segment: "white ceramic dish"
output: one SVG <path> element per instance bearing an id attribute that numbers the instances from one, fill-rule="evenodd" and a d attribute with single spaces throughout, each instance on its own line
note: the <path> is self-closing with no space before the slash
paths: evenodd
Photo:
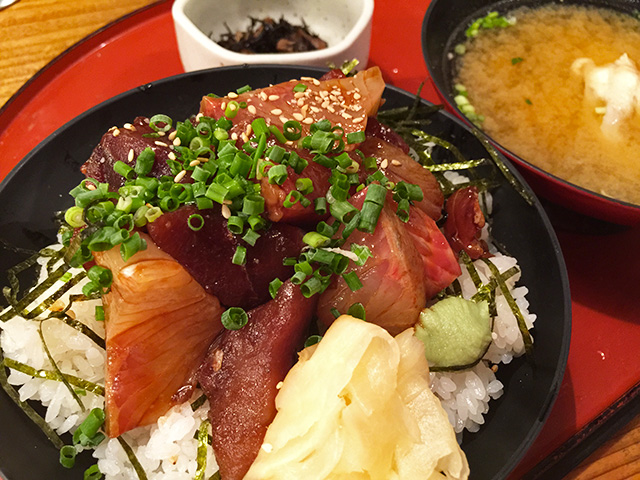
<path id="1" fill-rule="evenodd" d="M 332 64 L 339 66 L 346 61 L 358 59 L 361 66 L 365 66 L 368 60 L 374 0 L 176 0 L 172 8 L 172 12 L 181 60 L 186 71 L 236 64 L 289 64 L 325 66 Z M 311 52 L 268 54 L 242 54 L 225 49 L 213 41 L 228 31 L 227 26 L 233 31 L 246 30 L 250 23 L 250 17 L 261 19 L 268 17 L 278 20 L 283 17 L 292 24 L 300 24 L 304 21 L 310 30 L 328 43 L 328 48 Z"/>

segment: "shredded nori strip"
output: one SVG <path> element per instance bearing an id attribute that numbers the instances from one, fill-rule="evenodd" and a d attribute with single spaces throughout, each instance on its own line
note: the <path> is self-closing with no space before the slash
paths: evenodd
<path id="1" fill-rule="evenodd" d="M 64 443 L 58 435 L 38 413 L 26 402 L 21 401 L 19 394 L 15 388 L 8 383 L 7 374 L 4 366 L 0 367 L 0 385 L 11 399 L 43 432 L 51 442 L 56 449 L 58 450 L 64 446 Z M 4 364 L 5 360 L 3 349 L 0 344 L 0 365 L 5 365 Z"/>
<path id="2" fill-rule="evenodd" d="M 535 202 L 534 197 L 530 192 L 526 190 L 522 183 L 517 179 L 513 175 L 499 157 L 497 150 L 492 146 L 490 142 L 483 133 L 475 127 L 472 127 L 472 132 L 482 144 L 491 157 L 493 161 L 508 182 L 530 206 L 533 206 Z"/>
<path id="3" fill-rule="evenodd" d="M 204 480 L 204 477 L 207 464 L 207 448 L 209 444 L 209 435 L 208 433 L 210 426 L 209 420 L 204 420 L 201 424 L 198 430 L 197 464 L 197 468 L 194 480 Z"/>
<path id="4" fill-rule="evenodd" d="M 218 471 L 212 475 L 208 480 L 221 480 L 220 472 Z"/>
<path id="5" fill-rule="evenodd" d="M 206 395 L 202 394 L 196 400 L 191 403 L 191 408 L 194 412 L 200 408 L 205 402 L 207 398 Z"/>
<path id="6" fill-rule="evenodd" d="M 59 368 L 55 360 L 51 354 L 43 334 L 42 325 L 45 320 L 40 320 L 38 327 L 38 331 L 42 344 L 44 350 L 52 366 L 58 377 L 58 380 L 62 382 L 68 390 L 83 412 L 86 411 L 86 407 L 84 405 L 82 401 L 76 392 L 72 387 L 69 382 Z"/>
<path id="7" fill-rule="evenodd" d="M 120 444 L 125 452 L 137 475 L 139 480 L 148 480 L 146 473 L 143 468 L 133 450 L 121 435 L 116 438 Z"/>
<path id="8" fill-rule="evenodd" d="M 527 355 L 531 354 L 533 349 L 533 342 L 525 321 L 524 317 L 520 309 L 517 305 L 498 269 L 489 259 L 482 259 L 489 268 L 494 276 L 501 290 L 517 321 L 518 326 L 522 336 L 525 348 L 525 351 Z"/>
<path id="9" fill-rule="evenodd" d="M 423 167 L 432 172 L 448 171 L 463 170 L 473 168 L 484 164 L 488 161 L 485 159 L 477 159 L 475 160 L 470 160 L 462 162 L 452 163 L 444 163 L 438 164 L 426 165 Z"/>
<path id="10" fill-rule="evenodd" d="M 481 290 L 483 283 L 475 266 L 472 259 L 469 256 L 464 250 L 461 250 L 459 254 L 460 258 L 462 259 L 473 282 L 476 289 Z"/>
<path id="11" fill-rule="evenodd" d="M 5 357 L 3 361 L 4 365 L 7 367 L 35 378 L 42 378 L 56 381 L 60 381 L 60 378 L 57 372 L 43 369 L 36 369 L 30 366 L 10 358 Z M 72 375 L 62 373 L 63 377 L 67 380 L 68 383 L 77 387 L 91 392 L 100 396 L 104 396 L 105 390 L 103 386 L 94 383 Z"/>

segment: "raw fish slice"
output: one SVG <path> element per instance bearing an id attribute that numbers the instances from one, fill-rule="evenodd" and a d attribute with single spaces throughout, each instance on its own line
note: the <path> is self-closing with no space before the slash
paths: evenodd
<path id="1" fill-rule="evenodd" d="M 109 436 L 114 437 L 134 428 L 154 423 L 176 403 L 182 389 L 193 383 L 194 375 L 206 354 L 208 347 L 222 328 L 220 318 L 223 310 L 217 298 L 206 293 L 187 271 L 168 255 L 155 246 L 148 236 L 144 235 L 148 249 L 137 253 L 127 262 L 123 262 L 118 248 L 94 253 L 97 263 L 110 269 L 113 274 L 113 283 L 110 292 L 104 296 L 107 359 L 105 404 L 107 413 L 106 428 Z"/>
<path id="2" fill-rule="evenodd" d="M 417 208 L 411 208 L 408 222 L 404 225 L 413 239 L 416 247 L 421 256 L 424 267 L 425 291 L 427 299 L 433 298 L 439 292 L 451 284 L 461 273 L 461 269 L 456 257 L 445 236 L 440 230 L 433 219 L 421 210 Z"/>
<path id="3" fill-rule="evenodd" d="M 148 226 L 149 233 L 156 245 L 175 259 L 202 285 L 207 292 L 217 297 L 223 305 L 251 308 L 270 300 L 268 286 L 275 276 L 283 280 L 293 275 L 293 268 L 282 264 L 284 257 L 297 257 L 304 244 L 302 240 L 304 232 L 295 226 L 283 224 L 273 224 L 267 231 L 261 232 L 261 236 L 252 247 L 228 231 L 227 222 L 222 215 L 219 207 L 199 211 L 195 206 L 185 206 L 175 211 L 164 214 Z M 236 265 L 231 262 L 238 245 L 246 246 L 247 250 L 245 265 Z M 188 217 L 195 213 L 202 215 L 205 223 L 200 230 L 194 231 L 187 225 Z"/>
<path id="4" fill-rule="evenodd" d="M 123 185 L 126 180 L 112 169 L 116 161 L 121 161 L 131 166 L 135 166 L 137 156 L 146 148 L 150 147 L 155 153 L 155 163 L 149 175 L 158 178 L 164 175 L 172 175 L 167 161 L 171 148 L 171 142 L 164 137 L 143 137 L 154 132 L 149 125 L 147 117 L 137 117 L 129 128 L 116 128 L 105 133 L 87 161 L 82 165 L 81 170 L 86 176 L 110 185 L 110 189 L 114 191 Z M 129 160 L 130 149 L 134 152 L 133 159 Z"/>
<path id="5" fill-rule="evenodd" d="M 438 220 L 441 216 L 444 203 L 444 196 L 437 180 L 433 174 L 397 147 L 378 137 L 369 137 L 358 147 L 365 156 L 370 156 L 376 159 L 379 169 L 393 182 L 403 181 L 420 186 L 424 196 L 423 200 L 414 204 L 433 219 Z"/>
<path id="6" fill-rule="evenodd" d="M 385 84 L 379 67 L 374 67 L 358 73 L 354 77 L 336 78 L 323 81 L 307 78 L 292 80 L 266 88 L 254 90 L 234 97 L 213 97 L 205 96 L 201 101 L 200 112 L 206 116 L 218 119 L 224 115 L 225 108 L 231 100 L 247 103 L 247 108 L 239 108 L 233 120 L 234 124 L 230 132 L 238 135 L 240 143 L 244 143 L 243 134 L 247 136 L 247 126 L 257 117 L 263 117 L 268 125 L 276 125 L 281 129 L 286 121 L 299 119 L 302 129 L 302 136 L 309 135 L 309 126 L 313 123 L 326 118 L 334 125 L 341 125 L 346 134 L 365 130 L 368 116 L 375 116 L 380 105 Z M 306 91 L 297 93 L 292 89 L 300 83 L 306 86 Z M 346 145 L 347 150 L 356 145 Z"/>
<path id="7" fill-rule="evenodd" d="M 223 480 L 238 480 L 242 479 L 257 455 L 268 426 L 276 415 L 275 402 L 278 386 L 295 362 L 297 351 L 301 348 L 317 303 L 317 296 L 306 299 L 298 287 L 287 281 L 281 287 L 275 299 L 249 312 L 248 324 L 238 330 L 225 330 L 213 343 L 198 375 L 198 379 L 210 402 L 209 416 L 212 426 L 212 445 Z"/>
<path id="8" fill-rule="evenodd" d="M 348 239 L 343 248 L 349 250 L 351 244 L 367 245 L 373 254 L 363 266 L 353 267 L 363 285 L 359 290 L 352 291 L 342 277 L 335 278 L 329 287 L 319 298 L 318 317 L 321 324 L 328 328 L 335 318 L 330 309 L 335 308 L 341 313 L 346 313 L 351 305 L 360 302 L 365 308 L 367 321 L 374 323 L 385 328 L 393 335 L 397 334 L 411 326 L 417 321 L 420 311 L 425 307 L 426 299 L 423 262 L 410 234 L 396 214 L 388 201 L 381 213 L 374 234 L 364 233 L 356 230 Z M 351 203 L 361 210 L 367 189 L 352 197 Z"/>
<path id="9" fill-rule="evenodd" d="M 485 220 L 484 215 L 478 201 L 478 191 L 476 187 L 473 186 L 460 189 L 454 192 L 447 200 L 446 208 L 447 216 L 447 220 L 444 226 L 444 232 L 453 250 L 457 253 L 463 250 L 473 259 L 490 256 L 486 242 L 480 238 L 482 229 L 485 224 Z"/>
<path id="10" fill-rule="evenodd" d="M 311 227 L 322 219 L 315 212 L 313 203 L 305 208 L 299 202 L 290 207 L 284 207 L 283 203 L 286 197 L 292 190 L 296 190 L 296 180 L 300 178 L 308 178 L 312 180 L 314 189 L 311 193 L 305 196 L 310 200 L 325 196 L 330 186 L 329 181 L 331 170 L 314 162 L 311 155 L 304 151 L 296 150 L 299 155 L 309 161 L 308 166 L 298 175 L 292 168 L 287 167 L 288 176 L 282 185 L 270 184 L 267 177 L 261 178 L 261 193 L 265 199 L 265 209 L 270 220 L 274 222 L 282 222 Z"/>

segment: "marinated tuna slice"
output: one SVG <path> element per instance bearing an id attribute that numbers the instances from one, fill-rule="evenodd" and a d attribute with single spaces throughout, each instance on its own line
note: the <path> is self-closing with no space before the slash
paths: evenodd
<path id="1" fill-rule="evenodd" d="M 114 275 L 111 291 L 103 297 L 105 316 L 107 364 L 106 370 L 105 401 L 107 417 L 106 428 L 109 436 L 115 437 L 136 427 L 154 423 L 176 403 L 181 391 L 190 386 L 211 342 L 222 329 L 220 318 L 223 310 L 218 300 L 204 290 L 182 266 L 154 245 L 150 238 L 145 235 L 148 249 L 137 253 L 128 261 L 123 262 L 118 248 L 94 254 L 98 264 L 110 269 Z"/>
<path id="2" fill-rule="evenodd" d="M 256 457 L 261 446 L 268 426 L 276 415 L 275 400 L 279 384 L 296 361 L 296 354 L 301 348 L 316 306 L 317 296 L 305 298 L 298 287 L 287 281 L 282 286 L 275 299 L 249 312 L 247 325 L 238 330 L 226 330 L 214 341 L 198 374 L 198 379 L 211 404 L 209 415 L 212 426 L 212 446 L 223 480 L 241 480 Z"/>
<path id="3" fill-rule="evenodd" d="M 343 248 L 348 250 L 353 243 L 367 246 L 373 254 L 363 266 L 357 266 L 353 268 L 364 286 L 353 292 L 342 277 L 336 277 L 326 291 L 319 296 L 318 317 L 321 324 L 327 327 L 336 319 L 330 309 L 335 308 L 341 313 L 346 313 L 351 305 L 361 302 L 366 310 L 366 320 L 386 328 L 394 336 L 414 324 L 426 302 L 423 262 L 410 234 L 388 201 L 381 213 L 374 233 L 370 234 L 356 231 L 349 237 Z M 353 197 L 351 203 L 360 209 L 366 195 L 367 188 Z"/>
<path id="4" fill-rule="evenodd" d="M 401 149 L 406 154 L 410 153 L 410 148 L 401 135 L 396 132 L 392 129 L 381 123 L 375 118 L 370 118 L 367 124 L 366 133 L 367 137 L 375 137 Z"/>
<path id="5" fill-rule="evenodd" d="M 446 209 L 447 215 L 447 219 L 444 226 L 444 232 L 453 250 L 458 253 L 463 249 L 473 260 L 483 257 L 489 256 L 488 246 L 485 241 L 481 239 L 481 231 L 485 224 L 485 219 L 478 200 L 478 191 L 476 187 L 472 186 L 456 190 L 447 200 Z"/>
<path id="6" fill-rule="evenodd" d="M 411 208 L 408 222 L 404 226 L 413 238 L 416 247 L 422 259 L 424 267 L 424 280 L 426 298 L 429 299 L 448 286 L 461 274 L 461 269 L 456 257 L 447 240 L 436 224 L 434 220 L 418 208 Z"/>
<path id="7" fill-rule="evenodd" d="M 185 206 L 175 211 L 164 214 L 148 226 L 149 234 L 158 247 L 170 255 L 184 267 L 207 292 L 217 297 L 223 305 L 252 308 L 269 300 L 269 284 L 275 276 L 283 280 L 290 277 L 293 273 L 292 267 L 285 266 L 281 263 L 285 257 L 297 257 L 304 244 L 302 240 L 304 232 L 297 227 L 285 224 L 272 224 L 270 228 L 262 234 L 253 247 L 228 231 L 226 219 L 222 215 L 219 207 L 198 211 L 195 206 Z M 203 216 L 204 224 L 200 230 L 194 231 L 188 226 L 188 219 L 194 212 Z M 246 247 L 246 264 L 237 266 L 231 262 L 239 245 Z"/>
<path id="8" fill-rule="evenodd" d="M 171 171 L 167 163 L 171 150 L 170 146 L 171 142 L 160 137 L 143 136 L 156 133 L 149 125 L 149 119 L 145 117 L 137 117 L 133 123 L 125 127 L 112 129 L 104 134 L 100 142 L 95 148 L 90 157 L 81 167 L 82 173 L 89 177 L 110 185 L 111 190 L 116 190 L 124 184 L 125 178 L 114 171 L 113 167 L 117 161 L 121 161 L 131 166 L 135 166 L 137 156 L 147 147 L 151 148 L 155 154 L 155 163 L 149 175 L 158 178 L 164 175 L 171 175 Z"/>
<path id="9" fill-rule="evenodd" d="M 230 131 L 237 134 L 240 139 L 246 133 L 248 125 L 257 117 L 263 117 L 268 125 L 275 125 L 281 129 L 287 120 L 296 120 L 300 122 L 303 136 L 309 134 L 309 125 L 323 119 L 328 119 L 332 125 L 340 125 L 346 133 L 365 130 L 369 116 L 375 116 L 380 105 L 385 84 L 381 72 L 377 66 L 358 73 L 354 77 L 337 78 L 321 81 L 307 77 L 244 93 L 238 96 L 234 94 L 229 97 L 203 97 L 199 111 L 206 116 L 218 119 L 223 116 L 230 101 L 246 102 L 247 107 L 237 109 L 237 113 L 233 119 L 234 125 Z M 294 91 L 294 87 L 300 84 L 304 85 L 304 91 Z M 346 145 L 347 150 L 355 145 Z M 302 90 L 301 86 L 295 90 Z"/>
<path id="10" fill-rule="evenodd" d="M 444 201 L 444 197 L 438 181 L 431 172 L 426 169 L 399 148 L 377 137 L 368 137 L 359 147 L 360 151 L 366 156 L 374 157 L 381 171 L 393 182 L 403 181 L 415 184 L 421 187 L 424 196 L 423 200 L 414 204 L 433 219 L 437 220 L 441 217 Z"/>

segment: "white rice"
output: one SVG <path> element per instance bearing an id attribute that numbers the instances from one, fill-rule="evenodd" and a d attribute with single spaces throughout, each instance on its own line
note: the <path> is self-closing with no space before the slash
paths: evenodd
<path id="1" fill-rule="evenodd" d="M 458 434 L 466 430 L 476 433 L 484 422 L 484 415 L 488 412 L 490 400 L 500 397 L 503 392 L 503 386 L 490 366 L 508 362 L 524 353 L 524 347 L 516 319 L 499 289 L 496 293 L 497 316 L 494 321 L 493 341 L 482 362 L 469 370 L 451 373 L 431 373 L 431 388 L 440 399 L 452 425 Z M 150 480 L 185 480 L 194 478 L 197 467 L 196 456 L 198 442 L 195 436 L 208 411 L 207 402 L 193 413 L 189 402 L 173 408 L 154 425 L 138 428 L 122 436 L 132 448 Z M 84 414 L 63 383 L 51 380 L 37 378 L 12 370 L 8 381 L 18 388 L 21 400 L 34 400 L 42 403 L 46 408 L 45 420 L 60 434 L 74 431 L 93 407 L 104 407 L 104 398 L 89 392 L 81 397 L 86 409 Z M 43 321 L 43 331 L 47 344 L 61 371 L 71 374 L 100 385 L 104 385 L 105 352 L 84 335 L 56 319 Z M 2 331 L 0 337 L 5 356 L 38 369 L 52 369 L 42 345 L 38 331 L 38 322 L 17 316 L 1 325 Z M 102 443 L 92 452 L 107 480 L 129 480 L 136 475 L 120 443 L 114 438 Z M 76 317 L 99 334 L 104 335 L 103 323 L 94 320 L 96 301 L 74 302 L 72 309 Z M 515 286 L 520 274 L 511 277 L 507 283 L 530 328 L 534 327 L 535 315 L 528 313 L 527 287 Z M 493 251 L 494 255 L 491 259 L 501 273 L 518 264 L 514 258 Z M 464 265 L 459 280 L 465 298 L 469 298 L 477 291 Z M 209 445 L 205 478 L 209 478 L 218 468 Z M 490 272 L 485 263 L 478 259 L 474 264 L 483 282 L 488 282 Z M 457 183 L 465 178 L 448 172 L 448 178 Z M 68 293 L 79 293 L 82 285 L 77 285 Z"/>

